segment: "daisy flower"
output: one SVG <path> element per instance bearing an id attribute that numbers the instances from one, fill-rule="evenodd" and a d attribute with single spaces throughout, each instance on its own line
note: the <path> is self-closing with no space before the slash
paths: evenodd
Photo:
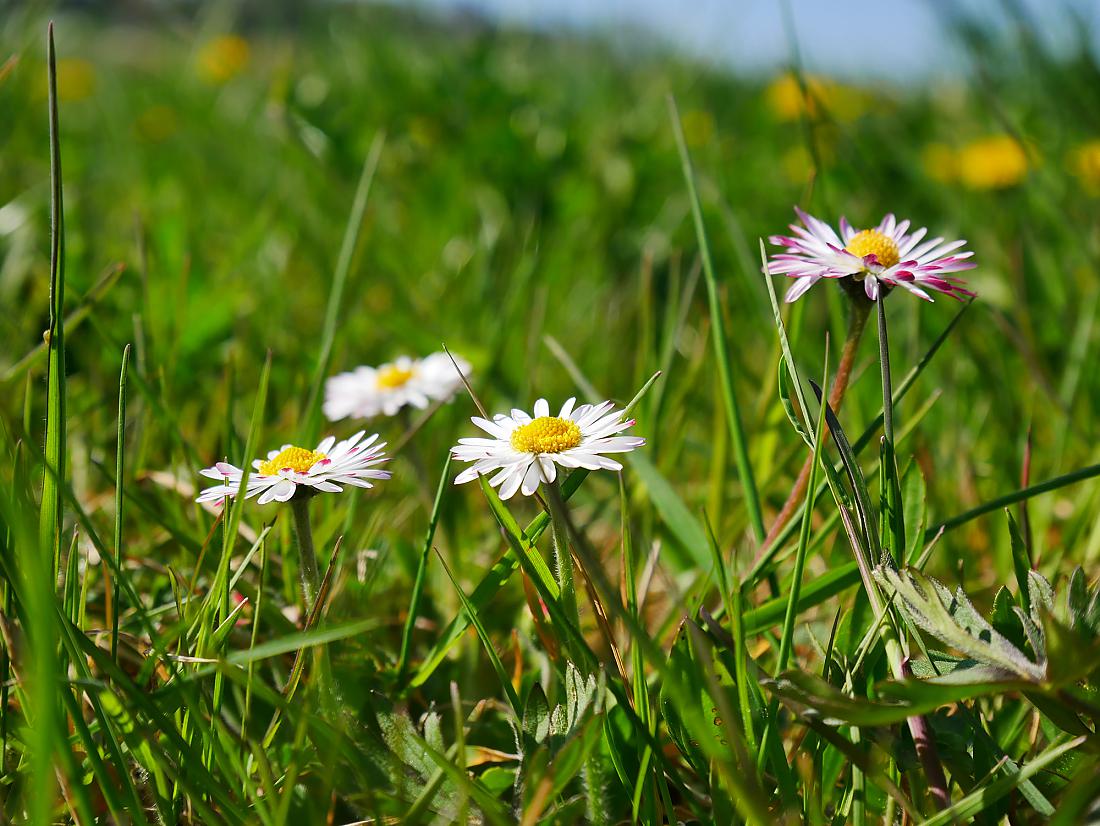
<path id="1" fill-rule="evenodd" d="M 454 364 L 446 353 L 438 352 L 421 359 L 415 359 L 405 356 L 377 367 L 361 366 L 352 371 L 339 374 L 328 379 L 325 390 L 324 413 L 332 421 L 348 418 L 369 418 L 382 413 L 391 417 L 406 404 L 423 410 L 432 401 L 448 401 L 462 385 L 462 378 L 455 366 L 456 362 L 464 375 L 469 375 L 470 367 L 466 361 L 456 356 Z"/>
<path id="2" fill-rule="evenodd" d="M 497 414 L 492 422 L 476 416 L 470 420 L 492 438 L 463 438 L 451 451 L 455 459 L 475 463 L 456 477 L 455 484 L 467 483 L 480 475 L 499 471 L 489 480 L 489 484 L 500 489 L 501 499 L 508 500 L 519 490 L 526 496 L 531 496 L 542 482 L 553 483 L 557 475 L 557 466 L 568 469 L 574 468 L 620 470 L 621 463 L 600 454 L 629 452 L 646 443 L 643 438 L 615 435 L 635 425 L 634 419 L 622 421 L 623 411 L 616 409 L 611 401 L 574 407 L 575 399 L 569 398 L 556 416 L 551 416 L 547 400 L 539 398 L 534 407 L 534 417 L 514 408 L 509 415 Z"/>
<path id="3" fill-rule="evenodd" d="M 369 488 L 373 486 L 369 479 L 388 479 L 392 474 L 374 467 L 388 460 L 383 453 L 384 443 L 377 443 L 377 433 L 363 440 L 364 430 L 338 443 L 334 436 L 327 437 L 313 450 L 287 444 L 278 450 L 269 451 L 265 460 L 255 460 L 244 494 L 247 499 L 259 494 L 258 503 L 265 504 L 272 501 L 285 502 L 297 496 L 307 496 L 317 492 L 342 492 L 342 485 Z M 222 483 L 206 489 L 197 498 L 198 502 L 218 501 L 227 496 L 236 497 L 241 491 L 242 469 L 225 462 L 219 462 L 212 467 L 201 470 L 199 474 Z"/>
<path id="4" fill-rule="evenodd" d="M 797 280 L 786 292 L 785 300 L 792 303 L 822 278 L 850 278 L 862 283 L 866 296 L 873 301 L 893 287 L 899 286 L 928 301 L 933 301 L 928 291 L 938 292 L 960 299 L 964 296 L 973 296 L 961 280 L 948 274 L 974 268 L 970 251 L 955 252 L 967 243 L 961 240 L 947 242 L 941 237 L 925 241 L 926 228 L 909 232 L 910 220 L 896 221 L 894 214 L 887 214 L 876 228 L 856 230 L 842 217 L 838 233 L 828 224 L 795 207 L 802 226 L 791 224 L 792 236 L 770 236 L 769 243 L 786 248 L 784 253 L 772 255 L 768 267 L 769 274 L 785 274 Z"/>

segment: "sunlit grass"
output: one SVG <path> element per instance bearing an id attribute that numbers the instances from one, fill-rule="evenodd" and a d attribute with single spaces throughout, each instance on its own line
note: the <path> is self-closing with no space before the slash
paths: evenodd
<path id="1" fill-rule="evenodd" d="M 1098 489 L 1093 414 L 1097 402 L 1095 122 L 1097 67 L 1080 57 L 1048 58 L 1029 40 L 1026 77 L 994 44 L 961 27 L 977 72 L 951 88 L 856 86 L 811 74 L 736 80 L 656 53 L 625 61 L 597 42 L 431 24 L 389 9 L 312 10 L 295 31 L 223 20 L 210 9 L 195 25 L 123 27 L 74 15 L 57 21 L 58 69 L 48 74 L 43 22 L 22 9 L 0 22 L 0 112 L 0 229 L 0 471 L 0 735 L 3 813 L 14 822 L 256 823 L 459 822 L 936 822 L 1081 822 L 1095 798 Z M 449 452 L 478 410 L 467 393 L 417 414 L 329 425 L 339 439 L 366 427 L 390 443 L 392 481 L 310 499 L 305 529 L 287 504 L 199 503 L 199 469 L 223 460 L 245 468 L 264 445 L 317 443 L 324 381 L 334 373 L 444 346 L 470 360 L 470 388 L 489 410 L 529 409 L 536 398 L 617 401 L 647 445 L 624 456 L 622 474 L 560 469 L 560 486 L 503 501 L 486 479 L 456 488 Z M 890 209 L 913 215 L 976 250 L 972 305 L 888 298 L 890 378 L 874 345 L 850 336 L 852 380 L 842 405 L 821 406 L 810 381 L 835 378 L 852 311 L 846 293 L 825 282 L 788 308 L 761 274 L 757 240 L 784 229 L 793 203 L 866 226 Z M 818 457 L 786 524 L 765 541 L 807 457 Z M 929 791 L 941 765 L 951 809 Z"/>

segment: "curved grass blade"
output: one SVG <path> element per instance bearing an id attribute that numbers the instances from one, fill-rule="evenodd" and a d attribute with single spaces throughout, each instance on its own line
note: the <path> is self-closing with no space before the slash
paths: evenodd
<path id="1" fill-rule="evenodd" d="M 495 672 L 500 682 L 510 705 L 517 719 L 522 719 L 523 713 L 519 699 L 489 635 L 481 621 L 477 610 L 472 606 L 448 564 L 441 554 L 437 554 L 449 579 L 452 583 L 466 613 L 474 627 Z"/>
<path id="2" fill-rule="evenodd" d="M 709 304 L 714 349 L 725 412 L 734 450 L 735 460 L 752 529 L 757 541 L 762 542 L 766 534 L 758 492 L 749 456 L 741 413 L 733 387 L 733 380 L 724 320 L 718 292 L 718 286 L 696 184 L 694 171 L 683 132 L 680 115 L 674 98 L 670 96 L 668 102 L 673 131 L 686 184 L 701 257 Z"/>
<path id="3" fill-rule="evenodd" d="M 378 165 L 386 136 L 380 132 L 375 137 L 365 159 L 337 260 L 321 333 L 321 344 L 316 367 L 307 398 L 303 419 L 306 423 L 304 435 L 306 443 L 315 441 L 320 425 L 320 398 L 329 367 L 344 290 L 361 232 L 369 194 Z"/>
<path id="4" fill-rule="evenodd" d="M 46 335 L 48 346 L 45 457 L 40 513 L 39 543 L 41 552 L 52 554 L 52 582 L 56 583 L 61 552 L 61 535 L 63 528 L 64 506 L 60 491 L 64 487 L 66 470 L 66 390 L 64 334 L 65 242 L 58 106 L 56 56 L 52 21 L 47 30 L 47 57 L 51 194 L 50 205 L 51 236 L 50 257 L 49 326 Z"/>
<path id="5" fill-rule="evenodd" d="M 418 614 L 426 577 L 428 561 L 440 513 L 443 497 L 449 478 L 449 471 L 452 458 L 448 453 L 441 475 L 434 501 L 413 587 L 405 623 L 402 631 L 401 646 L 396 670 L 398 683 L 403 681 L 407 669 L 413 631 Z M 465 606 L 466 599 L 464 592 L 462 598 Z"/>

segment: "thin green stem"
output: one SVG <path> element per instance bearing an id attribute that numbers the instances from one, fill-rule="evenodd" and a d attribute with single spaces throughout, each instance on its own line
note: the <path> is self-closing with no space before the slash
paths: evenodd
<path id="1" fill-rule="evenodd" d="M 882 389 L 883 393 L 883 432 L 892 451 L 894 443 L 894 436 L 892 406 L 892 384 L 889 357 L 889 348 L 884 295 L 880 292 L 879 300 L 876 302 Z"/>
<path id="2" fill-rule="evenodd" d="M 908 723 L 917 753 L 923 767 L 930 792 L 939 809 L 946 809 L 951 803 L 945 775 L 939 759 L 934 737 L 927 719 L 923 716 L 908 717 Z M 876 302 L 883 405 L 883 428 L 885 444 L 884 459 L 896 477 L 894 466 L 894 436 L 892 406 L 892 386 L 885 302 L 886 295 L 881 290 Z M 892 634 L 887 640 L 887 651 L 895 678 L 902 679 L 911 676 L 906 663 L 902 658 L 899 644 Z M 894 490 L 888 490 L 888 495 L 893 501 L 883 501 L 879 506 L 885 511 L 891 504 L 894 509 L 900 508 L 901 502 L 893 496 Z M 887 479 L 887 468 L 883 467 L 881 480 L 884 488 L 893 484 L 893 480 Z M 899 538 L 894 535 L 894 546 L 899 545 Z M 895 552 L 900 556 L 902 549 L 895 546 Z M 873 531 L 873 526 L 868 526 L 868 532 Z"/>
<path id="3" fill-rule="evenodd" d="M 304 616 L 309 616 L 313 609 L 320 586 L 320 580 L 311 527 L 308 498 L 300 498 L 296 496 L 290 500 L 299 557 L 299 568 L 304 604 Z"/>

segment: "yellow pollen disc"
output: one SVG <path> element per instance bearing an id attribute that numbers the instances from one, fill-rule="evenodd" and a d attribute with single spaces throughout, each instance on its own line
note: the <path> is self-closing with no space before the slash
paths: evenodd
<path id="1" fill-rule="evenodd" d="M 382 389 L 394 389 L 403 385 L 409 381 L 413 376 L 413 371 L 400 368 L 393 365 L 388 365 L 381 368 L 377 371 L 376 380 L 378 387 Z"/>
<path id="2" fill-rule="evenodd" d="M 557 417 L 539 417 L 513 431 L 510 442 L 514 449 L 522 453 L 559 453 L 578 446 L 582 440 L 581 430 L 574 421 Z"/>
<path id="3" fill-rule="evenodd" d="M 318 462 L 326 458 L 325 454 L 299 447 L 292 446 L 284 449 L 273 458 L 262 462 L 257 471 L 263 475 L 275 475 L 285 467 L 304 474 Z"/>
<path id="4" fill-rule="evenodd" d="M 873 253 L 882 267 L 888 268 L 897 264 L 900 259 L 898 247 L 892 238 L 875 229 L 868 229 L 860 232 L 853 236 L 846 247 L 847 251 L 861 258 Z"/>

